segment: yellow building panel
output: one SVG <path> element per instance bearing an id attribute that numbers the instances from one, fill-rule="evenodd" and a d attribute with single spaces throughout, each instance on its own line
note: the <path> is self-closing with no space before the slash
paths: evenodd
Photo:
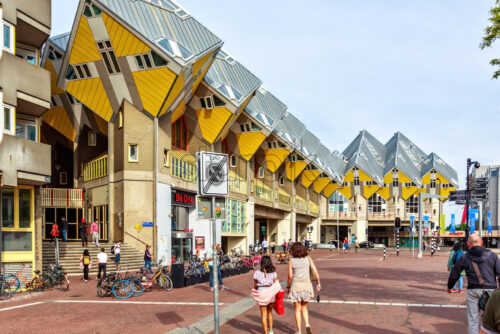
<path id="1" fill-rule="evenodd" d="M 102 17 L 115 52 L 116 56 L 119 57 L 130 55 L 140 54 L 149 52 L 150 48 L 142 41 L 105 13 L 102 13 Z"/>
<path id="2" fill-rule="evenodd" d="M 62 105 L 61 107 L 57 107 L 49 109 L 42 117 L 43 122 L 49 125 L 68 139 L 74 143 L 76 136 L 76 132 L 72 123 L 64 107 Z"/>
<path id="3" fill-rule="evenodd" d="M 443 184 L 450 183 L 450 181 L 441 174 L 440 173 L 436 173 L 436 179 L 440 179 L 435 182 L 438 184 Z"/>
<path id="4" fill-rule="evenodd" d="M 162 116 L 165 112 L 171 108 L 175 100 L 179 95 L 184 88 L 184 73 L 181 73 L 181 74 L 177 76 L 171 90 L 167 93 L 169 94 L 160 112 L 159 111 L 159 116 Z M 176 115 L 176 119 L 180 117 L 182 114 L 178 115 Z M 184 109 L 183 108 L 182 113 L 186 110 Z M 174 122 L 173 118 L 172 120 L 172 124 Z M 185 102 L 181 104 L 185 105 Z M 178 108 L 177 106 L 176 111 Z"/>
<path id="5" fill-rule="evenodd" d="M 282 164 L 288 156 L 290 153 L 287 149 L 283 148 L 275 148 L 277 149 L 272 149 L 264 150 L 267 168 L 273 173 L 277 171 L 277 170 Z"/>
<path id="6" fill-rule="evenodd" d="M 344 196 L 349 199 L 352 197 L 351 191 L 351 187 L 349 186 L 344 186 L 346 187 L 339 188 L 336 190 Z"/>
<path id="7" fill-rule="evenodd" d="M 440 200 L 443 201 L 443 202 L 447 200 L 449 196 L 451 191 L 456 191 L 456 189 L 451 187 L 449 188 L 442 188 L 441 186 L 440 191 L 440 193 L 438 193 L 442 196 L 446 196 L 446 198 Z"/>
<path id="8" fill-rule="evenodd" d="M 367 199 L 371 197 L 380 187 L 378 185 L 374 185 L 370 186 L 365 185 L 364 187 L 363 185 L 363 196 Z"/>
<path id="9" fill-rule="evenodd" d="M 103 119 L 96 114 L 94 113 L 93 115 L 95 119 L 99 130 L 103 135 L 107 136 L 108 134 L 108 123 Z"/>
<path id="10" fill-rule="evenodd" d="M 240 105 L 239 109 L 242 111 L 245 109 L 248 104 L 252 99 L 253 98 L 253 94 L 251 95 Z"/>
<path id="11" fill-rule="evenodd" d="M 349 172 L 347 172 L 344 178 L 344 182 L 352 182 L 354 181 L 353 172 L 351 169 Z"/>
<path id="12" fill-rule="evenodd" d="M 92 62 L 96 61 L 101 60 L 101 56 L 99 52 L 92 33 L 90 28 L 86 17 L 81 16 L 69 58 L 69 63 L 74 65 L 77 64 Z"/>
<path id="13" fill-rule="evenodd" d="M 359 181 L 372 181 L 374 180 L 370 177 L 364 172 L 360 169 L 359 170 Z"/>
<path id="14" fill-rule="evenodd" d="M 245 160 L 249 161 L 253 156 L 257 150 L 262 144 L 266 137 L 262 132 L 248 132 L 242 133 L 237 134 L 237 139 L 239 150 L 240 156 L 242 156 Z"/>
<path id="15" fill-rule="evenodd" d="M 376 191 L 380 196 L 386 200 L 388 200 L 390 197 L 390 188 L 388 187 L 383 187 L 385 188 L 380 188 Z"/>
<path id="16" fill-rule="evenodd" d="M 232 115 L 232 113 L 224 107 L 217 107 L 213 109 L 201 109 L 196 111 L 196 113 L 198 120 L 203 139 L 210 143 L 214 143 L 217 138 L 220 134 L 224 127 L 230 119 Z"/>
<path id="17" fill-rule="evenodd" d="M 398 171 L 398 179 L 399 183 L 409 183 L 414 182 L 409 178 L 405 175 L 405 174 L 400 171 Z"/>
<path id="18" fill-rule="evenodd" d="M 401 195 L 404 200 L 406 200 L 418 190 L 418 187 L 404 187 L 403 185 L 402 189 L 402 193 Z"/>
<path id="19" fill-rule="evenodd" d="M 412 195 L 416 196 L 417 198 L 419 195 L 419 193 L 426 193 L 426 189 L 424 186 L 423 188 L 417 189 Z"/>
<path id="20" fill-rule="evenodd" d="M 339 185 L 335 183 L 331 183 L 327 185 L 323 191 L 323 195 L 327 198 L 328 198 L 337 190 L 338 186 Z"/>
<path id="21" fill-rule="evenodd" d="M 301 173 L 305 168 L 308 164 L 304 161 L 297 161 L 295 162 L 287 162 L 286 161 L 285 166 L 287 177 L 289 180 L 294 181 Z"/>
<path id="22" fill-rule="evenodd" d="M 385 175 L 384 178 L 384 183 L 392 183 L 393 181 L 393 172 L 391 171 Z"/>
<path id="23" fill-rule="evenodd" d="M 113 111 L 100 78 L 90 78 L 88 79 L 69 81 L 66 88 L 67 92 L 79 100 L 97 114 L 109 122 L 113 114 Z"/>
<path id="24" fill-rule="evenodd" d="M 423 185 L 427 185 L 430 184 L 430 173 L 427 173 L 422 179 L 422 183 Z"/>
<path id="25" fill-rule="evenodd" d="M 212 54 L 213 56 L 214 51 L 213 51 L 209 53 L 208 53 L 201 58 L 199 59 L 192 65 L 193 67 L 192 69 L 193 75 L 197 75 L 200 70 L 201 70 L 203 66 L 206 62 L 211 60 Z M 208 65 L 207 67 L 209 67 Z M 201 77 L 203 77 L 202 75 Z"/>
<path id="26" fill-rule="evenodd" d="M 173 84 L 176 76 L 171 70 L 166 67 L 152 69 L 134 72 L 132 74 L 141 99 L 144 109 L 153 116 L 157 116 L 165 98 Z"/>
<path id="27" fill-rule="evenodd" d="M 317 170 L 306 170 L 302 172 L 301 178 L 303 186 L 307 188 L 317 179 L 320 174 L 321 173 Z"/>
<path id="28" fill-rule="evenodd" d="M 52 61 L 48 58 L 45 64 L 45 68 L 49 71 L 50 71 L 51 77 L 51 94 L 53 95 L 64 94 L 63 90 L 57 86 L 58 76 L 54 67 L 53 66 Z"/>
<path id="29" fill-rule="evenodd" d="M 181 101 L 174 111 L 173 112 L 171 116 L 171 123 L 173 124 L 176 120 L 182 116 L 186 108 L 185 103 Z"/>
<path id="30" fill-rule="evenodd" d="M 314 191 L 319 194 L 321 193 L 326 186 L 330 183 L 330 179 L 328 178 L 317 178 L 314 182 L 313 187 Z"/>

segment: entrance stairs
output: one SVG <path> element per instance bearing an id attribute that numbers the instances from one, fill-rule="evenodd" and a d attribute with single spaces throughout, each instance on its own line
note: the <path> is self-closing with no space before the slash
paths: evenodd
<path id="1" fill-rule="evenodd" d="M 92 259 L 93 265 L 88 272 L 96 274 L 98 268 L 97 256 L 102 246 L 105 252 L 108 256 L 107 271 L 113 271 L 116 267 L 114 263 L 116 257 L 110 253 L 113 243 L 108 243 L 100 242 L 100 248 L 89 242 L 87 247 L 82 247 L 80 242 L 72 241 L 65 242 L 59 241 L 59 247 L 60 253 L 59 258 L 59 262 L 65 272 L 69 274 L 79 274 L 83 275 L 83 271 L 80 267 L 80 258 L 84 249 L 88 249 Z M 144 266 L 144 253 L 139 251 L 132 247 L 122 243 L 121 246 L 121 257 L 120 262 L 122 270 L 126 269 L 135 271 Z M 55 242 L 44 241 L 42 246 L 43 258 L 43 273 L 49 264 L 56 263 L 55 258 Z"/>

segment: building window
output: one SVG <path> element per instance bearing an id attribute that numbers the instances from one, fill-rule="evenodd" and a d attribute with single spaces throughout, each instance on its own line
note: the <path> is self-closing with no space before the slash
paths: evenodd
<path id="1" fill-rule="evenodd" d="M 237 165 L 237 159 L 236 155 L 231 155 L 230 160 L 230 166 L 232 167 L 236 167 Z"/>
<path id="2" fill-rule="evenodd" d="M 279 178 L 279 184 L 280 186 L 284 186 L 284 178 L 285 177 L 281 176 Z"/>
<path id="3" fill-rule="evenodd" d="M 14 112 L 14 107 L 10 106 L 4 104 L 2 110 L 3 108 L 3 131 L 6 133 L 14 135 L 14 118 L 15 120 Z"/>
<path id="4" fill-rule="evenodd" d="M 406 211 L 409 213 L 418 213 L 418 197 L 413 195 L 406 201 Z"/>
<path id="5" fill-rule="evenodd" d="M 2 30 L 3 42 L 2 47 L 7 51 L 13 54 L 14 54 L 14 26 L 4 21 L 2 23 L 3 27 Z"/>
<path id="6" fill-rule="evenodd" d="M 272 142 L 268 142 L 268 148 L 271 149 L 275 149 L 279 146 L 278 145 L 277 141 L 270 141 Z"/>
<path id="7" fill-rule="evenodd" d="M 33 141 L 37 142 L 37 123 L 35 119 L 29 119 L 16 117 L 16 136 L 22 138 Z"/>
<path id="8" fill-rule="evenodd" d="M 360 183 L 359 178 L 360 177 L 354 177 L 354 184 L 355 186 L 359 186 Z"/>
<path id="9" fill-rule="evenodd" d="M 170 166 L 169 161 L 170 161 L 169 156 L 169 151 L 166 147 L 164 150 L 164 165 L 165 167 L 169 167 Z"/>
<path id="10" fill-rule="evenodd" d="M 254 123 L 255 122 L 251 122 L 249 123 L 244 123 L 240 124 L 240 129 L 242 133 L 247 132 L 256 132 L 261 131 L 261 128 Z"/>
<path id="11" fill-rule="evenodd" d="M 128 145 L 129 151 L 128 149 L 129 156 L 128 161 L 131 162 L 138 162 L 138 145 L 136 144 L 130 144 Z"/>
<path id="12" fill-rule="evenodd" d="M 66 95 L 71 104 L 81 104 L 81 102 L 77 99 L 67 92 L 66 91 Z"/>
<path id="13" fill-rule="evenodd" d="M 97 45 L 99 49 L 107 70 L 109 74 L 112 74 L 121 73 L 121 71 L 111 43 L 108 39 L 107 41 L 103 41 L 97 42 Z"/>
<path id="14" fill-rule="evenodd" d="M 172 147 L 185 151 L 189 150 L 188 149 L 188 132 L 184 116 L 181 116 L 180 118 L 175 121 L 172 125 Z"/>
<path id="15" fill-rule="evenodd" d="M 200 101 L 202 108 L 207 109 L 213 109 L 213 101 L 211 96 L 206 96 L 208 97 L 204 97 L 200 98 Z"/>
<path id="16" fill-rule="evenodd" d="M 14 220 L 14 201 L 15 203 L 14 189 L 10 188 L 2 188 L 0 193 L 1 201 L 1 212 L 2 228 L 14 228 L 15 225 Z"/>
<path id="17" fill-rule="evenodd" d="M 83 11 L 84 16 L 89 17 L 93 17 L 100 16 L 101 14 L 101 10 L 93 4 L 86 4 L 84 8 L 84 13 Z"/>
<path id="18" fill-rule="evenodd" d="M 120 130 L 123 126 L 123 113 L 121 110 L 118 115 L 118 127 Z"/>
<path id="19" fill-rule="evenodd" d="M 54 47 L 49 47 L 48 58 L 51 60 L 62 59 L 62 54 L 57 51 L 52 48 Z"/>
<path id="20" fill-rule="evenodd" d="M 0 188 L 0 218 L 2 229 L 2 251 L 32 251 L 32 232 L 33 192 L 31 188 L 21 187 L 16 188 Z"/>
<path id="21" fill-rule="evenodd" d="M 399 182 L 398 177 L 393 177 L 393 187 L 397 187 L 399 186 Z"/>
<path id="22" fill-rule="evenodd" d="M 16 49 L 16 56 L 27 61 L 28 62 L 34 65 L 39 65 L 37 64 L 38 56 L 38 52 L 36 48 L 32 48 L 21 46 L 17 46 Z"/>
<path id="23" fill-rule="evenodd" d="M 368 200 L 368 212 L 371 213 L 380 213 L 384 211 L 385 211 L 385 200 L 378 194 L 373 194 Z"/>
<path id="24" fill-rule="evenodd" d="M 89 131 L 88 134 L 88 146 L 96 146 L 96 132 L 94 131 Z"/>
<path id="25" fill-rule="evenodd" d="M 436 188 L 436 180 L 430 180 L 430 188 Z"/>
<path id="26" fill-rule="evenodd" d="M 88 64 L 73 65 L 69 64 L 68 65 L 68 66 L 65 78 L 69 80 L 75 80 L 84 79 L 92 77 Z"/>
<path id="27" fill-rule="evenodd" d="M 258 178 L 264 178 L 264 169 L 263 167 L 259 167 L 258 172 Z"/>
<path id="28" fill-rule="evenodd" d="M 60 172 L 59 175 L 60 178 L 59 183 L 62 185 L 67 185 L 67 172 Z"/>
<path id="29" fill-rule="evenodd" d="M 137 65 L 140 70 L 166 66 L 168 65 L 168 62 L 165 60 L 163 58 L 153 51 L 149 53 L 134 56 L 136 60 Z"/>

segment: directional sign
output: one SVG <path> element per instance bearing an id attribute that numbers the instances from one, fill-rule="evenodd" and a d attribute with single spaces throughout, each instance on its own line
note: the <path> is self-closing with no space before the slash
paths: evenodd
<path id="1" fill-rule="evenodd" d="M 204 196 L 226 196 L 228 193 L 228 155 L 226 154 L 207 152 L 197 152 L 197 159 L 198 183 L 198 194 Z"/>

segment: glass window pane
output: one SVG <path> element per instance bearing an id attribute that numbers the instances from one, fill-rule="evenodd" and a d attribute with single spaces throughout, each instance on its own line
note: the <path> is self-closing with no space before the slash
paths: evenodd
<path id="1" fill-rule="evenodd" d="M 150 60 L 149 55 L 144 55 L 144 57 L 145 63 L 147 68 L 152 68 L 152 65 Z"/>
<path id="2" fill-rule="evenodd" d="M 151 55 L 153 59 L 153 62 L 156 67 L 163 66 L 165 66 L 169 63 L 161 57 L 156 53 L 153 51 L 151 51 Z"/>
<path id="3" fill-rule="evenodd" d="M 19 189 L 19 227 L 22 228 L 30 228 L 31 226 L 31 202 L 30 198 L 31 192 L 29 189 Z"/>
<path id="4" fill-rule="evenodd" d="M 16 125 L 16 136 L 21 138 L 25 138 L 25 131 L 24 126 L 20 125 Z"/>
<path id="5" fill-rule="evenodd" d="M 167 39 L 163 39 L 159 41 L 158 44 L 169 53 L 172 55 L 175 53 L 173 51 L 168 40 Z"/>
<path id="6" fill-rule="evenodd" d="M 3 30 L 4 40 L 3 46 L 7 48 L 10 48 L 10 27 L 4 24 L 3 26 Z"/>
<path id="7" fill-rule="evenodd" d="M 144 66 L 142 61 L 141 56 L 135 56 L 138 66 L 139 69 L 144 69 Z"/>
<path id="8" fill-rule="evenodd" d="M 11 131 L 11 109 L 9 108 L 4 108 L 4 129 L 7 130 Z"/>
<path id="9" fill-rule="evenodd" d="M 36 126 L 32 126 L 31 125 L 27 126 L 27 139 L 31 140 L 32 141 L 36 141 Z"/>
<path id="10" fill-rule="evenodd" d="M 5 188 L 1 190 L 1 209 L 2 227 L 14 227 L 14 189 L 5 189 Z"/>
<path id="11" fill-rule="evenodd" d="M 89 7 L 87 6 L 85 6 L 84 13 L 85 16 L 88 17 L 92 17 L 92 14 Z"/>
<path id="12" fill-rule="evenodd" d="M 32 251 L 32 232 L 8 232 L 4 231 L 2 234 L 2 251 L 23 251 L 25 252 Z"/>

